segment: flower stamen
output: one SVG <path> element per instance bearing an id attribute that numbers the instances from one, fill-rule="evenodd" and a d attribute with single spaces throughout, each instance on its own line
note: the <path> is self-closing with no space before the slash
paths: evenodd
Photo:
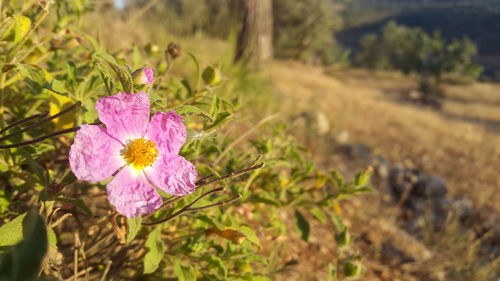
<path id="1" fill-rule="evenodd" d="M 135 169 L 140 170 L 148 166 L 152 166 L 158 156 L 158 151 L 156 145 L 153 141 L 142 138 L 130 141 L 129 141 L 126 146 L 121 152 L 122 155 L 127 164 L 132 165 Z"/>

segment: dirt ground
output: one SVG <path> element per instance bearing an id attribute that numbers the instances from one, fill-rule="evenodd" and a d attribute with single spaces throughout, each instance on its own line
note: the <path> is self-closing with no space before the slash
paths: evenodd
<path id="1" fill-rule="evenodd" d="M 391 167 L 403 167 L 442 177 L 446 181 L 450 198 L 467 198 L 473 202 L 474 208 L 498 213 L 500 178 L 496 169 L 500 163 L 500 85 L 478 83 L 469 85 L 445 85 L 446 95 L 440 110 L 416 104 L 411 95 L 416 86 L 413 79 L 392 73 L 371 74 L 366 71 L 350 69 L 326 73 L 324 69 L 304 65 L 294 62 L 277 62 L 272 65 L 267 72 L 280 96 L 284 118 L 290 121 L 293 133 L 306 144 L 319 164 L 325 168 L 333 168 L 349 176 L 373 163 L 372 155 L 381 155 L 391 163 Z M 499 257 L 491 256 L 489 261 L 483 260 L 488 255 L 477 247 L 477 235 L 451 220 L 445 222 L 439 231 L 421 228 L 419 234 L 413 233 L 406 228 L 401 206 L 391 198 L 387 185 L 387 175 L 373 177 L 374 193 L 343 201 L 342 210 L 355 237 L 355 245 L 364 257 L 365 273 L 361 280 L 490 280 L 495 267 L 500 265 Z M 325 267 L 336 255 L 339 249 L 335 247 L 333 227 L 316 223 L 312 228 L 311 241 L 306 243 L 297 238 L 289 237 L 284 243 L 292 246 L 288 252 L 292 258 L 300 262 L 280 274 L 280 280 L 326 280 Z M 347 145 L 358 149 L 348 154 L 338 148 Z"/>

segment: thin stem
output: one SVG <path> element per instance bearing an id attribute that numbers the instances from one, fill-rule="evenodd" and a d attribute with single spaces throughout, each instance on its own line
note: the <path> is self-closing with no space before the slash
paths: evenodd
<path id="1" fill-rule="evenodd" d="M 29 145 L 40 142 L 44 140 L 55 136 L 64 134 L 77 131 L 80 129 L 80 126 L 75 126 L 75 127 L 63 130 L 57 131 L 52 133 L 32 140 L 19 143 L 15 144 L 5 145 L 0 145 L 0 149 L 7 149 L 12 148 Z"/>
<path id="2" fill-rule="evenodd" d="M 237 144 L 243 140 L 248 136 L 254 132 L 256 130 L 262 125 L 275 118 L 280 115 L 277 112 L 276 114 L 270 115 L 262 119 L 254 126 L 250 129 L 248 130 L 231 143 L 227 146 L 224 150 L 217 158 L 214 162 L 213 164 L 216 165 L 220 162 L 225 155 L 227 153 Z"/>
<path id="3" fill-rule="evenodd" d="M 187 211 L 196 211 L 205 209 L 217 206 L 221 206 L 229 204 L 242 198 L 242 196 L 243 195 L 239 194 L 228 200 L 224 200 L 204 206 L 192 208 L 191 208 Z"/>
<path id="4" fill-rule="evenodd" d="M 0 134 L 2 134 L 13 127 L 22 123 L 24 123 L 33 120 L 33 119 L 44 118 L 48 115 L 48 111 L 44 113 L 36 114 L 25 118 L 17 121 L 15 121 L 10 124 L 4 128 L 5 129 L 0 130 Z"/>
<path id="5" fill-rule="evenodd" d="M 220 188 L 215 188 L 208 191 L 204 193 L 190 203 L 185 206 L 176 212 L 175 212 L 171 215 L 161 220 L 154 222 L 146 223 L 148 222 L 143 222 L 142 225 L 150 226 L 160 224 L 164 222 L 168 221 L 186 212 L 187 212 L 199 209 L 197 208 L 191 208 L 193 205 L 205 197 L 211 194 L 216 192 L 223 191 L 225 187 L 218 187 Z"/>
<path id="6" fill-rule="evenodd" d="M 230 173 L 228 174 L 212 180 L 210 181 L 204 182 L 203 179 L 202 179 L 196 183 L 196 187 L 200 187 L 212 184 L 227 179 L 240 176 L 250 171 L 251 171 L 262 168 L 264 165 L 264 163 L 256 164 L 257 162 L 261 160 L 262 156 L 263 155 L 259 155 L 257 159 L 248 167 L 239 171 Z"/>
<path id="7" fill-rule="evenodd" d="M 12 133 L 0 138 L 0 142 L 30 130 L 61 116 L 81 105 L 81 104 L 80 100 L 74 104 L 58 113 L 52 116 L 50 116 L 34 124 L 19 131 Z"/>

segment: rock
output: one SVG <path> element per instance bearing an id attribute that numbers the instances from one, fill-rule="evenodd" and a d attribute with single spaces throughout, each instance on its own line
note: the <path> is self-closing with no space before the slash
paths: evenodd
<path id="1" fill-rule="evenodd" d="M 389 176 L 389 186 L 392 194 L 396 200 L 402 203 L 406 202 L 414 186 L 418 181 L 420 173 L 418 170 L 410 170 L 403 168 L 395 168 L 390 171 Z"/>
<path id="2" fill-rule="evenodd" d="M 366 161 L 370 161 L 372 156 L 372 150 L 369 146 L 362 144 L 356 143 L 358 144 L 343 144 L 339 146 L 339 152 L 344 154 L 350 158 L 358 160 Z"/>
<path id="3" fill-rule="evenodd" d="M 414 197 L 418 197 L 426 199 L 436 199 L 445 197 L 447 195 L 448 191 L 446 184 L 443 178 L 438 176 L 432 176 L 420 175 L 418 180 L 413 189 L 410 196 Z"/>
<path id="4" fill-rule="evenodd" d="M 375 175 L 379 176 L 379 177 L 384 179 L 388 177 L 389 175 L 390 165 L 390 161 L 386 159 L 386 158 L 382 156 L 377 154 L 378 155 L 374 155 L 372 160 L 372 164 L 374 167 Z"/>
<path id="5" fill-rule="evenodd" d="M 450 208 L 454 213 L 456 216 L 462 223 L 471 219 L 474 214 L 474 207 L 472 201 L 468 199 L 464 198 L 459 198 L 461 199 L 452 200 L 452 202 Z"/>

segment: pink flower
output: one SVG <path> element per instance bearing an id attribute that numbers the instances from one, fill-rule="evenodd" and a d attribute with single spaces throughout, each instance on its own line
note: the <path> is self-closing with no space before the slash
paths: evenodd
<path id="1" fill-rule="evenodd" d="M 93 125 L 82 125 L 76 135 L 69 154 L 69 160 L 72 171 L 78 179 L 90 181 L 99 181 L 107 179 L 117 172 L 107 185 L 107 191 L 110 202 L 115 206 L 118 212 L 128 217 L 134 217 L 147 213 L 151 213 L 160 207 L 163 201 L 155 188 L 160 189 L 169 194 L 183 196 L 192 193 L 195 189 L 195 182 L 197 175 L 194 165 L 178 154 L 186 138 L 186 130 L 182 118 L 173 111 L 167 113 L 157 112 L 150 118 L 150 103 L 147 93 L 141 92 L 137 94 L 129 93 L 119 93 L 115 95 L 102 98 L 96 102 L 99 119 L 105 126 Z"/>
<path id="2" fill-rule="evenodd" d="M 150 68 L 142 68 L 135 70 L 132 74 L 132 76 L 134 84 L 139 85 L 149 85 L 153 83 L 154 81 L 154 74 L 152 69 Z"/>

